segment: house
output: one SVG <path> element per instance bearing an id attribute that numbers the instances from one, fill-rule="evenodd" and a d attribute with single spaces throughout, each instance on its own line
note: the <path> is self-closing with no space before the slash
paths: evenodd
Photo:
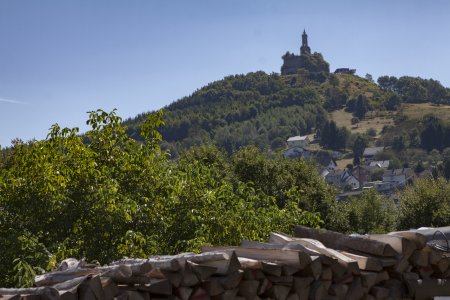
<path id="1" fill-rule="evenodd" d="M 389 167 L 390 163 L 390 161 L 388 160 L 384 160 L 382 161 L 373 161 L 369 162 L 368 166 L 371 167 L 376 167 L 386 169 Z"/>
<path id="2" fill-rule="evenodd" d="M 288 148 L 284 152 L 284 157 L 286 158 L 290 158 L 292 159 L 302 157 L 306 159 L 310 157 L 312 155 L 310 151 L 306 150 L 303 148 L 301 147 L 296 146 Z"/>
<path id="3" fill-rule="evenodd" d="M 383 151 L 384 149 L 384 147 L 368 147 L 364 149 L 363 156 L 366 162 L 370 162 L 375 160 L 375 155 Z"/>
<path id="4" fill-rule="evenodd" d="M 405 186 L 407 182 L 411 180 L 413 178 L 414 174 L 413 170 L 410 168 L 401 168 L 403 169 L 386 170 L 383 175 L 383 182 L 387 183 L 391 183 L 396 187 L 401 187 Z"/>
<path id="5" fill-rule="evenodd" d="M 309 144 L 310 142 L 308 136 L 294 136 L 289 138 L 288 137 L 287 142 L 288 148 L 297 147 L 303 148 Z"/>
<path id="6" fill-rule="evenodd" d="M 324 167 L 329 170 L 333 170 L 336 169 L 337 165 L 336 161 L 329 155 L 328 154 L 323 152 L 318 152 L 314 157 L 315 162 L 319 165 Z"/>
<path id="7" fill-rule="evenodd" d="M 327 183 L 334 185 L 340 188 L 344 188 L 348 185 L 352 190 L 360 188 L 360 184 L 358 180 L 353 176 L 350 174 L 348 170 L 329 170 L 327 175 L 325 177 Z"/>
<path id="8" fill-rule="evenodd" d="M 370 168 L 371 167 L 358 165 L 354 167 L 351 173 L 361 184 L 362 185 L 366 183 L 371 181 L 371 175 Z"/>

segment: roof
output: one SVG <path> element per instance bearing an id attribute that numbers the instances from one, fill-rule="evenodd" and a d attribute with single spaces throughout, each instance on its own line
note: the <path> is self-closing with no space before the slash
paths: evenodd
<path id="1" fill-rule="evenodd" d="M 305 136 L 295 136 L 293 137 L 289 137 L 287 141 L 287 142 L 294 141 L 300 141 L 305 140 L 309 137 Z"/>
<path id="2" fill-rule="evenodd" d="M 378 153 L 383 151 L 384 149 L 384 147 L 366 147 L 364 151 L 363 156 L 372 156 Z"/>
<path id="3" fill-rule="evenodd" d="M 371 167 L 388 168 L 390 163 L 390 161 L 389 160 L 385 160 L 383 161 L 373 161 L 369 163 L 370 168 Z"/>
<path id="4" fill-rule="evenodd" d="M 334 159 L 327 154 L 319 153 L 314 157 L 314 158 L 317 163 L 323 166 L 327 166 L 331 163 L 329 162 L 333 162 L 334 165 L 338 165 L 337 164 Z"/>
<path id="5" fill-rule="evenodd" d="M 408 176 L 412 174 L 413 172 L 411 168 L 402 168 L 400 169 L 386 170 L 383 175 L 384 176 L 396 176 L 403 175 Z"/>

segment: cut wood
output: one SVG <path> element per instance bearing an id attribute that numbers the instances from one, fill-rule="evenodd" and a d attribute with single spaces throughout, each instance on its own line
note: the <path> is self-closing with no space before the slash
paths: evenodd
<path id="1" fill-rule="evenodd" d="M 200 281 L 204 281 L 217 272 L 217 268 L 212 266 L 202 265 L 189 261 L 187 261 L 187 265 L 189 265 L 190 269 L 195 273 L 200 280 Z"/>
<path id="2" fill-rule="evenodd" d="M 207 281 L 203 282 L 201 285 L 204 290 L 211 296 L 216 296 L 222 294 L 225 290 L 222 286 L 220 282 L 220 279 L 216 277 L 212 277 Z"/>
<path id="3" fill-rule="evenodd" d="M 239 271 L 236 271 L 227 275 L 227 276 L 221 278 L 220 281 L 224 289 L 228 290 L 237 288 L 239 284 L 243 277 L 243 273 L 245 273 L 241 270 L 237 270 Z"/>
<path id="4" fill-rule="evenodd" d="M 242 267 L 241 266 L 238 259 L 236 254 L 233 248 L 225 247 L 223 248 L 228 248 L 226 254 L 228 255 L 226 260 L 215 260 L 205 261 L 199 264 L 203 265 L 217 268 L 216 274 L 224 275 L 229 274 L 238 270 Z M 250 258 L 252 257 L 248 257 L 246 258 Z M 222 253 L 224 252 L 219 252 Z"/>
<path id="5" fill-rule="evenodd" d="M 327 247 L 339 250 L 346 250 L 350 249 L 370 254 L 382 256 L 396 256 L 398 254 L 389 244 L 373 240 L 360 236 L 349 236 L 339 233 L 331 231 L 315 229 L 303 226 L 297 225 L 294 230 L 295 232 L 295 237 L 316 239 L 321 242 Z"/>
<path id="6" fill-rule="evenodd" d="M 268 294 L 271 298 L 279 300 L 286 300 L 287 297 L 291 289 L 290 287 L 282 285 L 274 285 L 269 289 Z"/>
<path id="7" fill-rule="evenodd" d="M 172 295 L 173 289 L 172 290 L 172 285 L 170 283 L 167 279 L 152 279 L 151 283 L 147 284 L 141 285 L 136 286 L 139 291 L 143 291 L 148 292 L 151 294 L 162 295 Z"/>
<path id="8" fill-rule="evenodd" d="M 217 296 L 212 297 L 212 299 L 217 300 L 232 300 L 236 299 L 238 291 L 237 287 L 236 289 L 228 290 L 227 290 L 223 293 Z"/>
<path id="9" fill-rule="evenodd" d="M 360 277 L 361 275 L 362 286 L 369 289 L 376 284 L 377 280 L 378 273 L 374 272 L 372 272 L 362 271 Z"/>
<path id="10" fill-rule="evenodd" d="M 425 267 L 429 265 L 428 260 L 429 262 L 429 252 L 423 249 L 426 249 L 424 248 L 419 250 L 415 250 L 411 256 L 410 259 L 411 264 L 414 266 L 416 266 Z"/>
<path id="11" fill-rule="evenodd" d="M 199 287 L 195 289 L 190 298 L 190 300 L 206 300 L 210 299 L 210 297 L 206 291 L 203 288 Z"/>
<path id="12" fill-rule="evenodd" d="M 176 290 L 176 295 L 182 300 L 189 300 L 190 297 L 193 292 L 193 289 L 188 287 L 178 287 Z"/>
<path id="13" fill-rule="evenodd" d="M 339 297 L 337 298 L 339 299 L 344 299 L 348 291 L 349 287 L 348 285 L 344 284 L 333 284 L 330 286 L 329 293 L 333 296 Z"/>
<path id="14" fill-rule="evenodd" d="M 427 240 L 427 238 L 422 234 L 418 232 L 412 231 L 398 231 L 394 232 L 388 233 L 388 235 L 391 235 L 403 237 L 409 240 L 414 243 L 415 243 L 417 249 L 421 249 L 426 246 Z"/>
<path id="15" fill-rule="evenodd" d="M 311 262 L 310 256 L 302 252 L 293 250 L 273 249 L 257 249 L 253 248 L 233 247 L 202 247 L 202 251 L 219 250 L 225 251 L 226 250 L 235 252 L 237 256 L 242 257 L 259 260 L 266 260 L 279 263 L 290 264 L 297 267 L 301 268 L 303 267 Z"/>
<path id="16" fill-rule="evenodd" d="M 9 289 L 10 288 L 0 288 L 0 295 L 27 295 L 31 294 L 36 295 L 40 295 L 43 300 L 54 300 L 59 299 L 59 295 L 58 291 L 54 288 L 50 287 L 38 287 L 36 288 L 21 288 L 17 289 L 13 288 Z"/>
<path id="17" fill-rule="evenodd" d="M 255 280 L 242 280 L 239 285 L 239 290 L 238 294 L 246 299 L 254 299 L 257 295 L 259 285 L 259 281 Z"/>
<path id="18" fill-rule="evenodd" d="M 320 277 L 322 273 L 322 263 L 319 256 L 312 256 L 311 258 L 312 260 L 313 261 L 304 268 L 299 271 L 300 274 L 304 276 L 311 276 L 316 280 L 318 280 Z"/>
<path id="19" fill-rule="evenodd" d="M 367 271 L 380 271 L 383 269 L 383 265 L 381 261 L 378 259 L 371 256 L 367 256 L 359 255 L 343 251 L 341 253 L 348 257 L 353 259 L 357 262 L 359 269 Z"/>
<path id="20" fill-rule="evenodd" d="M 389 244 L 397 253 L 403 255 L 401 256 L 409 257 L 417 248 L 416 243 L 404 237 L 398 235 L 378 234 L 371 234 L 373 235 L 368 235 L 369 240 L 374 240 Z"/>

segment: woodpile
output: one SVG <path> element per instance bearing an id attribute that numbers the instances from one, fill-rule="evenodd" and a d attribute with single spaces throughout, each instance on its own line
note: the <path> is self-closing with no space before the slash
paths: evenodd
<path id="1" fill-rule="evenodd" d="M 187 253 L 171 256 L 153 256 L 147 259 L 123 259 L 102 267 L 71 258 L 64 260 L 56 271 L 35 277 L 35 287 L 23 289 L 0 289 L 0 299 L 27 300 L 74 300 L 78 299 L 95 300 L 112 299 L 125 300 L 174 299 L 188 300 L 270 299 L 293 300 L 304 299 L 432 299 L 436 296 L 450 296 L 450 283 L 445 279 L 450 278 L 450 258 L 447 253 L 428 246 L 426 238 L 418 232 L 396 232 L 380 235 L 350 236 L 330 231 L 297 226 L 293 237 L 278 233 L 272 233 L 268 243 L 245 241 L 238 247 L 204 247 L 201 254 Z"/>

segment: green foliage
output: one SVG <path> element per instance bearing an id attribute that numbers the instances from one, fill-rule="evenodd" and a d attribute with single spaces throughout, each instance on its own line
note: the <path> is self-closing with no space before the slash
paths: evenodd
<path id="1" fill-rule="evenodd" d="M 432 178 L 423 178 L 415 181 L 414 185 L 408 186 L 406 188 L 400 195 L 400 206 L 399 229 L 419 228 L 425 226 L 439 227 L 440 226 L 447 226 L 450 222 L 450 185 L 445 179 L 441 178 L 436 179 Z"/>
<path id="2" fill-rule="evenodd" d="M 362 156 L 366 147 L 367 147 L 367 140 L 364 136 L 358 135 L 355 140 L 352 148 L 354 157 L 353 164 L 355 165 L 359 165 L 361 161 Z"/>
<path id="3" fill-rule="evenodd" d="M 338 150 L 345 149 L 350 133 L 348 129 L 344 127 L 338 128 L 334 121 L 326 121 L 320 131 L 320 145 L 326 148 L 334 150 Z"/>
<path id="4" fill-rule="evenodd" d="M 332 197 L 324 186 L 319 186 L 318 175 L 308 175 L 282 186 L 266 181 L 272 194 L 266 193 L 262 188 L 228 173 L 233 169 L 217 149 L 207 147 L 190 153 L 178 161 L 169 161 L 167 153 L 160 150 L 158 143 L 162 137 L 155 129 L 162 124 L 161 112 L 148 115 L 141 132 L 144 140 L 140 143 L 129 137 L 126 128 L 114 111 L 108 113 L 98 109 L 89 113 L 88 125 L 92 128 L 82 137 L 78 135 L 78 129 L 61 128 L 56 124 L 52 126 L 46 140 L 27 143 L 16 142 L 0 168 L 0 260 L 0 286 L 29 286 L 34 275 L 55 267 L 55 262 L 68 257 L 85 257 L 91 261 L 106 263 L 124 256 L 146 257 L 152 254 L 167 254 L 196 250 L 205 243 L 226 245 L 237 244 L 243 239 L 265 240 L 271 231 L 291 232 L 295 223 L 316 227 L 322 224 L 319 215 L 302 209 L 302 202 L 309 202 L 314 195 Z M 310 172 L 310 167 L 303 163 L 296 172 Z M 292 189 L 294 183 L 298 183 L 305 192 Z M 296 176 L 284 172 L 283 176 Z M 281 176 L 277 181 L 285 180 Z"/>
<path id="5" fill-rule="evenodd" d="M 360 196 L 352 198 L 350 200 L 334 203 L 332 211 L 329 217 L 330 227 L 341 232 L 365 234 L 368 233 L 383 233 L 391 231 L 396 228 L 397 209 L 393 201 L 378 194 L 373 190 L 363 192 Z"/>

